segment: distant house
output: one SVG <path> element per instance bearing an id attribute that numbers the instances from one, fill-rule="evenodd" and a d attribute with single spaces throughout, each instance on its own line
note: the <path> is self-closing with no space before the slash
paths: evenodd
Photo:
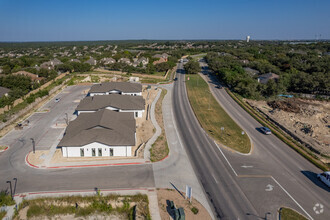
<path id="1" fill-rule="evenodd" d="M 75 62 L 80 63 L 81 61 L 77 59 L 71 59 L 70 62 Z"/>
<path id="2" fill-rule="evenodd" d="M 145 101 L 142 96 L 125 96 L 117 94 L 112 94 L 108 95 L 86 96 L 79 104 L 76 109 L 76 114 L 79 115 L 82 113 L 87 113 L 96 112 L 103 109 L 106 109 L 119 112 L 133 112 L 136 118 L 141 118 L 143 113 L 145 109 Z"/>
<path id="3" fill-rule="evenodd" d="M 149 63 L 149 59 L 144 57 L 142 57 L 138 59 L 132 59 L 134 60 L 133 65 L 135 67 L 141 64 L 143 65 L 141 66 L 145 66 Z"/>
<path id="4" fill-rule="evenodd" d="M 130 59 L 126 58 L 120 58 L 118 61 L 118 62 L 125 63 L 129 65 L 131 65 L 131 63 Z"/>
<path id="5" fill-rule="evenodd" d="M 56 58 L 47 62 L 42 63 L 40 66 L 40 68 L 46 69 L 51 70 L 49 69 L 54 69 L 56 65 L 64 64 L 62 62 Z"/>
<path id="6" fill-rule="evenodd" d="M 167 53 L 162 53 L 164 54 L 157 54 L 152 57 L 155 58 L 164 58 L 167 62 L 167 60 L 169 56 Z"/>
<path id="7" fill-rule="evenodd" d="M 160 59 L 153 62 L 153 65 L 159 64 L 160 63 L 167 62 L 167 59 L 166 59 L 162 57 Z"/>
<path id="8" fill-rule="evenodd" d="M 8 96 L 8 95 L 11 90 L 7 88 L 3 87 L 0 86 L 0 98 L 2 98 L 4 96 Z"/>
<path id="9" fill-rule="evenodd" d="M 90 59 L 84 62 L 87 63 L 93 66 L 97 64 L 97 61 L 92 57 L 90 57 Z"/>
<path id="10" fill-rule="evenodd" d="M 263 84 L 268 84 L 266 83 L 270 80 L 275 80 L 275 81 L 279 79 L 279 75 L 272 73 L 269 73 L 261 75 L 257 78 L 259 80 L 257 81 Z"/>
<path id="11" fill-rule="evenodd" d="M 112 58 L 103 58 L 102 60 L 101 58 L 101 63 L 102 61 L 104 65 L 112 64 L 116 62 L 116 60 Z"/>
<path id="12" fill-rule="evenodd" d="M 75 120 L 70 122 L 61 141 L 59 142 L 58 147 L 61 148 L 63 157 L 128 157 L 132 156 L 132 146 L 135 146 L 136 142 L 136 123 L 132 113 L 120 113 L 108 110 L 102 110 L 94 113 L 84 114 L 79 115 Z"/>
<path id="13" fill-rule="evenodd" d="M 43 77 L 39 77 L 38 75 L 25 71 L 19 71 L 15 73 L 12 73 L 12 75 L 16 75 L 14 76 L 20 75 L 28 77 L 33 81 L 40 83 L 40 81 L 41 81 L 45 78 Z"/>
<path id="14" fill-rule="evenodd" d="M 100 84 L 96 84 L 92 86 L 88 93 L 88 96 L 100 95 L 119 94 L 124 95 L 141 96 L 142 94 L 142 85 L 138 83 L 120 82 L 105 82 Z"/>
<path id="15" fill-rule="evenodd" d="M 246 67 L 244 68 L 243 68 L 247 74 L 251 75 L 249 76 L 254 76 L 260 73 L 259 72 L 258 70 L 247 67 Z"/>

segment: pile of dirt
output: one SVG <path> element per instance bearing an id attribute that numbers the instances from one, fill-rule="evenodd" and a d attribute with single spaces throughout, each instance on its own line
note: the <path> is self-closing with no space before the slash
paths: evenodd
<path id="1" fill-rule="evenodd" d="M 297 101 L 295 100 L 274 100 L 276 101 L 271 101 L 267 102 L 268 105 L 274 109 L 279 109 L 288 112 L 299 113 L 300 111 L 300 107 Z"/>

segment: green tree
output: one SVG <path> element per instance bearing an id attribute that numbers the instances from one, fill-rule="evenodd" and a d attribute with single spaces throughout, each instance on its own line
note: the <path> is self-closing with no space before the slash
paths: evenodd
<path id="1" fill-rule="evenodd" d="M 198 74 L 196 73 L 200 72 L 201 69 L 198 62 L 196 61 L 190 60 L 192 61 L 187 62 L 184 66 L 184 68 L 187 74 Z"/>

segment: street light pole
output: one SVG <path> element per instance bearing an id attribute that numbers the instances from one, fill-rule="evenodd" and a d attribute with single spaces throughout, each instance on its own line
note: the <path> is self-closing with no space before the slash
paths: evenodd
<path id="1" fill-rule="evenodd" d="M 10 184 L 10 188 L 11 198 L 13 198 L 12 191 L 12 186 L 11 181 L 8 181 L 6 182 Z"/>
<path id="2" fill-rule="evenodd" d="M 35 143 L 34 138 L 30 138 L 31 142 L 32 141 L 33 152 L 35 155 Z"/>

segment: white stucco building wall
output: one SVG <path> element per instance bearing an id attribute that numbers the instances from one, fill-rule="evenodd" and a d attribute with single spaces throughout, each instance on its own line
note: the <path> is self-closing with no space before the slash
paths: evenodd
<path id="1" fill-rule="evenodd" d="M 110 146 L 102 144 L 102 143 L 95 142 L 93 143 L 79 147 L 62 147 L 62 153 L 63 157 L 115 157 L 128 157 L 132 156 L 132 147 L 130 146 Z"/>
<path id="2" fill-rule="evenodd" d="M 106 109 L 119 112 L 133 112 L 134 114 L 134 118 L 141 118 L 144 112 L 144 110 L 123 110 L 111 107 L 106 107 Z M 92 113 L 97 111 L 77 111 L 77 113 L 76 111 L 77 115 L 81 114 L 82 113 Z"/>
<path id="3" fill-rule="evenodd" d="M 101 93 L 89 93 L 89 96 L 102 95 L 117 94 L 125 95 L 138 96 L 142 96 L 142 92 L 132 93 L 127 93 L 116 90 L 112 90 L 112 91 Z"/>

